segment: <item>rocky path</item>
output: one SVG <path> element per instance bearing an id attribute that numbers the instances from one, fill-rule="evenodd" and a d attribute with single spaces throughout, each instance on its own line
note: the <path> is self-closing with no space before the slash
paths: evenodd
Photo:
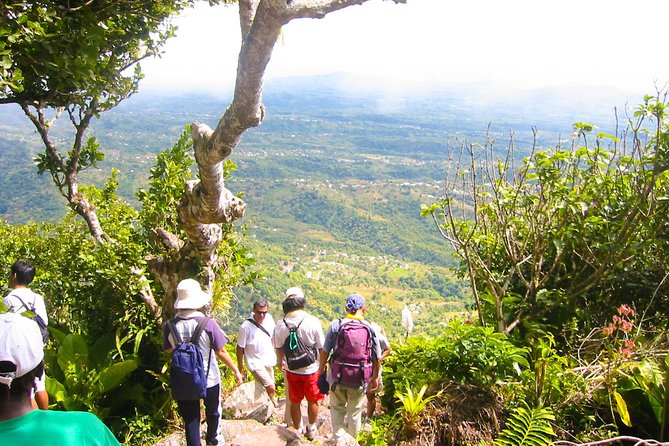
<path id="1" fill-rule="evenodd" d="M 222 430 L 225 441 L 225 446 L 311 446 L 315 445 L 330 446 L 348 446 L 357 445 L 354 439 L 350 438 L 345 441 L 336 442 L 332 437 L 330 414 L 327 397 L 321 403 L 317 421 L 318 435 L 313 441 L 308 441 L 304 436 L 298 435 L 295 429 L 286 427 L 285 418 L 285 399 L 280 399 L 278 408 L 274 408 L 265 394 L 258 394 L 253 383 L 245 383 L 233 392 L 223 403 L 223 411 Z M 177 432 L 161 440 L 154 446 L 185 446 L 185 438 L 183 432 Z M 302 411 L 303 415 L 303 425 L 306 425 L 306 404 L 303 403 Z"/>

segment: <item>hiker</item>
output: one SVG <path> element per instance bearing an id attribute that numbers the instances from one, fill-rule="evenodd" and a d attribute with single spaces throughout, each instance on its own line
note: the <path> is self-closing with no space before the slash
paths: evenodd
<path id="1" fill-rule="evenodd" d="M 379 394 L 383 392 L 382 367 L 382 361 L 391 353 L 391 346 L 383 328 L 379 325 L 373 322 L 371 322 L 375 337 L 378 339 L 381 351 L 381 355 L 379 357 L 379 362 L 378 385 L 376 389 L 368 388 L 366 395 L 367 400 L 366 413 L 366 419 L 371 420 L 375 413 L 377 404 L 376 397 Z"/>
<path id="2" fill-rule="evenodd" d="M 46 330 L 48 323 L 48 317 L 44 300 L 42 296 L 32 291 L 29 287 L 35 276 L 35 268 L 30 262 L 24 261 L 16 261 L 11 267 L 9 279 L 9 285 L 12 290 L 8 295 L 3 298 L 3 302 L 9 311 L 17 313 L 22 313 L 28 311 L 32 312 L 41 319 L 42 330 Z M 35 379 L 35 387 L 32 393 L 31 400 L 34 408 L 38 408 L 43 410 L 47 410 L 49 405 L 49 398 L 45 388 L 45 373 L 43 373 Z M 47 336 L 43 335 L 43 341 Z"/>
<path id="3" fill-rule="evenodd" d="M 287 289 L 286 297 L 282 304 L 284 318 L 277 322 L 274 334 L 274 343 L 276 350 L 278 362 L 282 367 L 288 387 L 288 399 L 290 403 L 290 413 L 293 426 L 300 434 L 304 434 L 308 440 L 313 440 L 317 434 L 317 428 L 316 424 L 319 408 L 318 402 L 324 398 L 317 385 L 319 368 L 318 353 L 323 346 L 324 338 L 323 330 L 320 321 L 315 317 L 307 313 L 304 309 L 306 301 L 303 291 L 297 287 Z M 302 428 L 301 401 L 306 398 L 307 402 L 308 422 L 306 428 Z"/>
<path id="4" fill-rule="evenodd" d="M 238 368 L 246 380 L 246 376 L 243 361 L 255 379 L 256 389 L 256 400 L 260 395 L 265 390 L 274 407 L 278 405 L 275 395 L 276 390 L 275 386 L 274 367 L 278 364 L 272 338 L 275 326 L 272 316 L 268 312 L 268 300 L 259 298 L 253 305 L 253 312 L 250 318 L 242 323 L 238 335 L 236 352 Z"/>
<path id="5" fill-rule="evenodd" d="M 325 338 L 324 346 L 321 352 L 319 373 L 324 373 L 329 362 L 327 380 L 330 385 L 330 408 L 333 434 L 337 440 L 341 439 L 347 431 L 354 439 L 360 431 L 367 390 L 375 391 L 378 386 L 378 377 L 381 353 L 379 342 L 370 323 L 364 320 L 366 306 L 364 298 L 358 294 L 350 294 L 346 300 L 346 316 L 332 321 Z"/>
<path id="6" fill-rule="evenodd" d="M 172 367 L 171 376 L 172 394 L 177 403 L 178 411 L 184 422 L 187 446 L 200 446 L 200 399 L 204 399 L 207 428 L 205 440 L 207 445 L 223 444 L 223 439 L 219 429 L 221 414 L 220 387 L 221 380 L 219 367 L 216 357 L 232 370 L 239 385 L 243 382 L 242 374 L 225 348 L 227 337 L 214 319 L 207 317 L 199 310 L 211 301 L 211 296 L 200 289 L 200 285 L 195 279 L 184 279 L 177 285 L 177 297 L 174 307 L 177 311 L 176 317 L 165 324 L 163 330 L 163 346 L 166 352 L 172 353 Z M 191 339 L 201 354 L 199 365 L 206 371 L 198 370 L 205 382 L 202 390 L 192 390 L 192 383 L 178 374 L 175 365 L 177 352 L 182 352 Z"/>
<path id="7" fill-rule="evenodd" d="M 44 346 L 39 326 L 32 320 L 15 313 L 0 314 L 0 445 L 22 445 L 39 444 L 45 446 L 116 446 L 121 445 L 108 428 L 94 415 L 88 412 L 70 411 L 49 411 L 37 410 L 32 407 L 30 396 L 36 377 L 43 373 Z"/>

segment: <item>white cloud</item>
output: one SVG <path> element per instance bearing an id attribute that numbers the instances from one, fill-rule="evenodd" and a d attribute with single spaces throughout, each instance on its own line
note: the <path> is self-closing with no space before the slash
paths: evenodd
<path id="1" fill-rule="evenodd" d="M 662 0 L 641 0 L 634 2 L 619 0 L 448 0 L 409 0 L 407 5 L 378 0 L 332 13 L 323 19 L 301 19 L 287 25 L 267 70 L 268 77 L 299 75 L 344 71 L 406 79 L 477 80 L 494 81 L 522 86 L 566 84 L 587 84 L 611 86 L 638 91 L 651 91 L 655 80 L 663 82 L 669 79 L 669 59 L 660 54 L 666 37 L 663 27 L 652 23 L 669 14 L 669 2 Z M 233 83 L 239 46 L 239 31 L 236 6 L 209 8 L 206 3 L 176 19 L 180 29 L 176 38 L 169 42 L 163 59 L 143 63 L 147 76 L 143 85 L 164 86 L 176 89 L 208 88 L 227 89 Z"/>

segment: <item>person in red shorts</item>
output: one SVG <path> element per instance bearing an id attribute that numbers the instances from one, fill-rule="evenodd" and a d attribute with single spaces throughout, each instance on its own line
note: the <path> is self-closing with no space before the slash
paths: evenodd
<path id="1" fill-rule="evenodd" d="M 290 402 L 290 413 L 293 426 L 309 440 L 313 440 L 317 433 L 316 421 L 318 416 L 319 402 L 325 396 L 320 393 L 318 386 L 319 367 L 318 352 L 322 349 L 324 342 L 324 333 L 320 321 L 315 317 L 307 313 L 304 309 L 306 302 L 303 291 L 299 288 L 293 287 L 286 290 L 286 298 L 282 303 L 284 318 L 277 322 L 274 333 L 274 344 L 276 348 L 278 362 L 282 367 L 288 387 L 288 398 Z M 284 362 L 284 351 L 283 347 L 290 334 L 290 327 L 297 327 L 297 335 L 307 348 L 312 349 L 314 353 L 314 362 L 303 367 L 289 371 Z M 308 417 L 308 423 L 306 428 L 302 429 L 301 400 L 307 399 Z"/>

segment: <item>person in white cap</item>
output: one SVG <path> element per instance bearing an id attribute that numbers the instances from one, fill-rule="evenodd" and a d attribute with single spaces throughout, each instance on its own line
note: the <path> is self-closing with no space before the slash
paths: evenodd
<path id="1" fill-rule="evenodd" d="M 274 334 L 274 343 L 276 350 L 278 363 L 284 367 L 285 378 L 288 385 L 288 396 L 291 420 L 294 428 L 300 433 L 304 433 L 308 440 L 313 440 L 317 433 L 316 423 L 319 410 L 319 401 L 324 398 L 318 387 L 318 372 L 319 368 L 318 353 L 323 346 L 324 340 L 324 334 L 320 321 L 314 316 L 307 313 L 304 309 L 306 302 L 303 291 L 297 287 L 292 287 L 285 292 L 286 298 L 282 304 L 284 318 L 277 322 Z M 285 355 L 284 344 L 291 344 L 289 339 L 291 328 L 296 328 L 297 339 L 313 352 L 314 361 L 302 367 L 291 370 L 284 362 Z M 303 398 L 307 400 L 308 423 L 306 429 L 302 429 L 301 402 Z"/>
<path id="2" fill-rule="evenodd" d="M 182 340 L 189 340 L 200 323 L 204 321 L 202 334 L 199 338 L 198 346 L 207 369 L 207 387 L 204 399 L 207 428 L 205 439 L 207 445 L 214 445 L 223 444 L 223 439 L 219 428 L 221 415 L 220 386 L 221 380 L 220 371 L 216 357 L 232 370 L 239 385 L 243 382 L 243 377 L 233 360 L 224 347 L 228 341 L 225 334 L 215 320 L 207 317 L 199 310 L 212 301 L 211 296 L 202 290 L 199 283 L 193 279 L 184 279 L 177 285 L 177 298 L 173 307 L 177 310 L 175 318 L 165 324 L 163 331 L 163 348 L 170 354 L 178 344 L 170 329 L 170 323 Z M 200 446 L 200 400 L 197 395 L 192 399 L 177 399 L 178 411 L 184 421 L 187 446 Z"/>
<path id="3" fill-rule="evenodd" d="M 44 356 L 42 336 L 38 325 L 32 320 L 15 313 L 0 314 L 0 445 L 25 445 L 38 444 L 46 446 L 116 446 L 120 444 L 108 428 L 92 413 L 75 411 L 65 412 L 52 410 L 48 411 L 34 409 L 31 404 L 31 391 L 34 386 L 35 377 L 41 374 L 44 368 Z"/>

